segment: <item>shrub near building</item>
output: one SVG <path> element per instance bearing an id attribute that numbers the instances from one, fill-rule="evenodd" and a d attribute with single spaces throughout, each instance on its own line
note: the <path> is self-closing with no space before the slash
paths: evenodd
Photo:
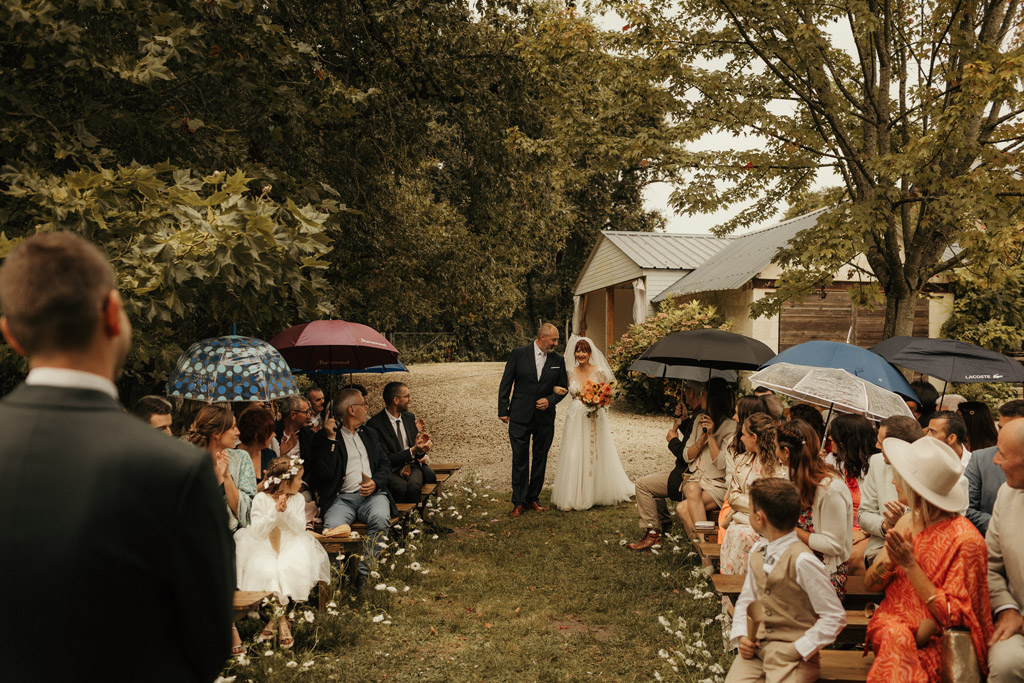
<path id="1" fill-rule="evenodd" d="M 628 371 L 629 366 L 658 341 L 673 332 L 703 328 L 728 329 L 731 325 L 723 320 L 714 306 L 704 306 L 694 300 L 678 306 L 671 298 L 661 303 L 657 314 L 640 324 L 631 325 L 626 333 L 610 347 L 608 355 L 609 363 L 618 381 L 622 396 L 632 407 L 645 412 L 662 412 L 671 411 L 681 396 L 682 384 L 680 380 L 655 378 L 639 373 Z"/>

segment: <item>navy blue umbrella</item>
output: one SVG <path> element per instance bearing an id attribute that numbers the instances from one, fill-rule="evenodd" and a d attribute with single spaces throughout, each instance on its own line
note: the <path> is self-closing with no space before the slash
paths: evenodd
<path id="1" fill-rule="evenodd" d="M 842 369 L 870 383 L 920 403 L 916 394 L 905 377 L 882 357 L 866 349 L 850 344 L 818 340 L 807 342 L 791 347 L 760 366 L 764 368 L 782 362 L 796 365 L 826 368 Z"/>
<path id="2" fill-rule="evenodd" d="M 203 340 L 191 346 L 179 359 L 167 383 L 167 395 L 209 402 L 239 402 L 269 401 L 300 393 L 288 365 L 278 351 L 268 343 L 254 338 L 232 335 Z"/>
<path id="3" fill-rule="evenodd" d="M 962 383 L 997 382 L 1024 382 L 1024 366 L 1018 361 L 1001 353 L 953 339 L 922 338 L 905 336 L 894 336 L 872 347 L 871 351 L 885 358 L 891 363 L 949 382 Z"/>

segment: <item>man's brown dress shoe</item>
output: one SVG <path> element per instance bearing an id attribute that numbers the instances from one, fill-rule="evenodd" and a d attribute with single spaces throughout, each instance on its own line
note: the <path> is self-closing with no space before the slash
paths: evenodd
<path id="1" fill-rule="evenodd" d="M 527 508 L 534 511 L 541 512 L 547 511 L 549 509 L 538 505 L 540 504 L 536 502 L 532 502 L 528 504 Z"/>
<path id="2" fill-rule="evenodd" d="M 526 509 L 521 505 L 516 505 L 513 510 L 508 515 L 512 517 L 517 517 L 525 513 Z"/>
<path id="3" fill-rule="evenodd" d="M 644 537 L 639 541 L 635 543 L 626 545 L 628 549 L 639 551 L 647 551 L 660 542 L 661 536 L 655 529 L 649 529 L 648 530 Z"/>

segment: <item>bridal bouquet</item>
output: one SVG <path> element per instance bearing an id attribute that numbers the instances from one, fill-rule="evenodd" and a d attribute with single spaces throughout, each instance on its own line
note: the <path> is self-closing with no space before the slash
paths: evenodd
<path id="1" fill-rule="evenodd" d="M 588 416 L 592 416 L 598 409 L 609 406 L 616 394 L 616 384 L 614 381 L 608 382 L 597 382 L 589 379 L 584 385 L 579 398 L 588 409 Z"/>

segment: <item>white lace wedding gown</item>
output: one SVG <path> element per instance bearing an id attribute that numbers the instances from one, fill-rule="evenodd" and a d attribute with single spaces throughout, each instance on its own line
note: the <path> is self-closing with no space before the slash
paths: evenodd
<path id="1" fill-rule="evenodd" d="M 596 505 L 612 505 L 629 500 L 635 492 L 634 485 L 624 471 L 611 433 L 607 408 L 599 408 L 591 417 L 579 397 L 582 388 L 578 383 L 574 369 L 569 368 L 569 392 L 570 404 L 566 414 L 563 437 L 551 497 L 552 504 L 563 510 L 584 510 Z M 596 370 L 593 379 L 602 382 L 611 380 L 600 370 Z"/>

